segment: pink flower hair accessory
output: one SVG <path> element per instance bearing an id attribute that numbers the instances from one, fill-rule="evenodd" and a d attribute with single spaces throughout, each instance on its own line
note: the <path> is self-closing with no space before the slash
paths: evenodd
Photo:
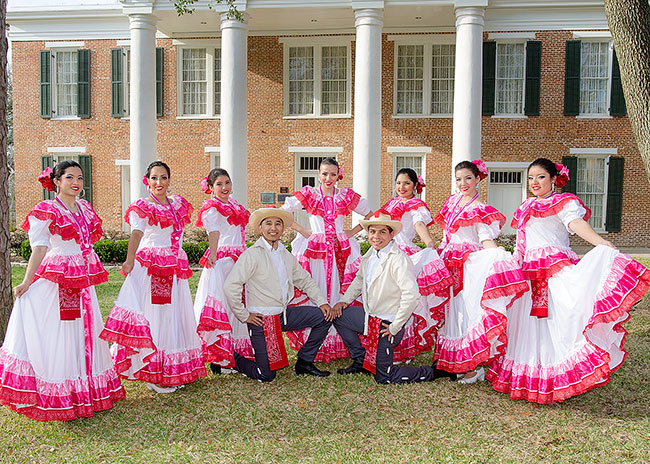
<path id="1" fill-rule="evenodd" d="M 339 165 L 338 172 L 338 180 L 342 180 L 343 178 L 343 172 L 341 167 Z"/>
<path id="2" fill-rule="evenodd" d="M 426 187 L 426 185 L 424 179 L 423 180 L 422 176 L 417 176 L 417 180 L 418 184 L 416 188 L 416 192 L 419 194 L 421 194 L 424 187 Z"/>
<path id="3" fill-rule="evenodd" d="M 148 177 L 145 175 L 147 174 L 145 174 L 142 179 L 142 183 L 147 187 L 149 187 Z"/>
<path id="4" fill-rule="evenodd" d="M 207 176 L 203 178 L 201 182 L 201 189 L 202 189 L 204 193 L 209 194 L 213 193 L 208 185 L 208 176 Z"/>
<path id="5" fill-rule="evenodd" d="M 53 172 L 52 168 L 48 167 L 39 174 L 38 180 L 47 191 L 56 191 L 56 187 L 51 176 Z"/>
<path id="6" fill-rule="evenodd" d="M 479 172 L 479 179 L 481 180 L 485 179 L 488 175 L 488 170 L 484 162 L 480 159 L 476 159 L 471 162 L 478 168 Z"/>
<path id="7" fill-rule="evenodd" d="M 568 180 L 570 180 L 568 168 L 564 165 L 560 163 L 556 163 L 555 165 L 558 171 L 555 183 L 556 187 L 561 188 L 565 186 Z"/>

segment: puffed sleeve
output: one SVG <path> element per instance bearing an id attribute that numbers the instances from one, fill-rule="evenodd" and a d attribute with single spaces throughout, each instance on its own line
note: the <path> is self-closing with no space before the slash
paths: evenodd
<path id="1" fill-rule="evenodd" d="M 426 225 L 430 224 L 433 220 L 430 212 L 424 206 L 412 211 L 412 216 L 413 224 L 420 222 L 424 223 Z"/>
<path id="2" fill-rule="evenodd" d="M 500 232 L 500 225 L 498 221 L 495 221 L 490 224 L 478 223 L 475 225 L 479 242 L 479 243 L 488 240 L 495 240 L 499 236 Z"/>
<path id="3" fill-rule="evenodd" d="M 221 214 L 214 208 L 210 208 L 202 214 L 202 221 L 205 229 L 208 233 L 216 231 L 221 231 L 225 229 L 228 225 L 226 217 Z"/>
<path id="4" fill-rule="evenodd" d="M 583 219 L 586 213 L 586 209 L 576 200 L 569 200 L 557 214 L 560 219 L 570 234 L 574 234 L 574 232 L 569 228 L 569 224 L 576 219 Z"/>
<path id="5" fill-rule="evenodd" d="M 51 234 L 49 228 L 49 226 L 52 221 L 51 219 L 45 220 L 41 220 L 35 217 L 31 216 L 28 219 L 30 228 L 28 234 L 29 242 L 31 247 L 44 246 L 50 249 L 50 242 Z"/>
<path id="6" fill-rule="evenodd" d="M 363 216 L 367 215 L 370 211 L 370 209 L 368 205 L 368 202 L 366 198 L 361 197 L 357 205 L 353 211 Z"/>
<path id="7" fill-rule="evenodd" d="M 134 210 L 129 213 L 129 222 L 131 226 L 131 231 L 138 230 L 144 232 L 146 228 L 147 219 L 139 216 Z"/>
<path id="8" fill-rule="evenodd" d="M 282 209 L 287 211 L 292 212 L 300 211 L 303 207 L 300 201 L 294 196 L 290 196 L 286 198 L 284 203 L 281 208 Z"/>

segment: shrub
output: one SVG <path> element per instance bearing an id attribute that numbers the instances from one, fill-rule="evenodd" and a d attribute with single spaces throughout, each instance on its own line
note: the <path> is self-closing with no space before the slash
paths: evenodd
<path id="1" fill-rule="evenodd" d="M 20 254 L 25 260 L 29 260 L 30 257 L 32 252 L 30 244 L 28 239 L 25 239 L 21 242 L 20 247 Z"/>
<path id="2" fill-rule="evenodd" d="M 209 247 L 209 241 L 205 241 L 199 241 L 197 245 L 201 253 L 201 257 Z"/>
<path id="3" fill-rule="evenodd" d="M 204 252 L 202 252 L 198 244 L 194 243 L 185 242 L 183 245 L 183 249 L 187 255 L 190 264 L 197 264 Z"/>
<path id="4" fill-rule="evenodd" d="M 360 242 L 361 254 L 362 255 L 364 255 L 368 250 L 371 246 L 369 242 Z"/>
<path id="5" fill-rule="evenodd" d="M 114 254 L 115 242 L 111 240 L 98 240 L 93 246 L 95 252 L 98 256 L 101 262 L 105 263 L 114 261 Z"/>
<path id="6" fill-rule="evenodd" d="M 21 249 L 22 243 L 24 241 L 27 239 L 27 234 L 21 229 L 14 229 L 10 231 L 10 248 L 16 252 L 19 253 Z"/>
<path id="7" fill-rule="evenodd" d="M 122 263 L 126 260 L 128 248 L 128 240 L 118 240 L 114 242 L 113 255 L 113 260 L 118 263 Z"/>

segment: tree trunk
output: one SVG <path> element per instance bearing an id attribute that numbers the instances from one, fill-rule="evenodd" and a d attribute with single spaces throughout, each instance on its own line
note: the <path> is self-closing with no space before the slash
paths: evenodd
<path id="1" fill-rule="evenodd" d="M 613 40 L 620 67 L 622 85 L 626 103 L 628 116 L 650 183 L 650 108 L 649 104 L 650 100 L 650 6 L 647 0 L 604 0 L 606 14 Z"/>
<path id="2" fill-rule="evenodd" d="M 9 205 L 9 173 L 7 155 L 7 91 L 8 87 L 7 68 L 7 58 L 8 44 L 6 36 L 6 16 L 7 0 L 0 0 L 0 274 L 0 337 L 4 340 L 6 328 L 13 305 L 13 300 L 11 290 L 10 236 L 9 229 L 10 210 Z"/>

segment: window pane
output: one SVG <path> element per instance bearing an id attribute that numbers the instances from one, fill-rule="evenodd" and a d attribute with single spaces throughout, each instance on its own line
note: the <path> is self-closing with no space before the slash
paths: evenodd
<path id="1" fill-rule="evenodd" d="M 188 115 L 203 115 L 207 113 L 207 72 L 206 49 L 182 49 L 182 92 L 183 114 Z"/>
<path id="2" fill-rule="evenodd" d="M 347 46 L 338 46 L 336 47 L 322 47 L 321 72 L 322 81 L 321 94 L 321 114 L 325 115 L 332 114 L 343 114 L 347 113 Z"/>
<path id="3" fill-rule="evenodd" d="M 422 175 L 422 162 L 423 156 L 395 156 L 395 168 L 397 173 L 401 169 L 406 168 L 410 168 L 414 170 L 418 175 Z"/>
<path id="4" fill-rule="evenodd" d="M 398 45 L 398 59 L 396 85 L 397 87 L 397 114 L 423 114 L 424 54 L 424 45 Z"/>
<path id="5" fill-rule="evenodd" d="M 56 98 L 56 116 L 77 116 L 77 50 L 66 52 L 56 52 L 55 59 Z"/>
<path id="6" fill-rule="evenodd" d="M 525 68 L 524 51 L 524 43 L 497 43 L 496 75 L 495 114 L 523 114 L 523 104 Z"/>
<path id="7" fill-rule="evenodd" d="M 289 47 L 289 114 L 294 115 L 313 114 L 314 112 L 314 51 L 314 47 Z"/>
<path id="8" fill-rule="evenodd" d="M 576 194 L 580 197 L 587 207 L 591 209 L 592 215 L 588 222 L 596 229 L 602 229 L 604 224 L 604 216 L 605 184 L 606 160 L 602 158 L 578 158 L 576 182 Z"/>
<path id="9" fill-rule="evenodd" d="M 607 106 L 607 101 L 609 74 L 609 42 L 581 42 L 580 93 L 580 114 L 606 114 L 608 109 Z"/>
<path id="10" fill-rule="evenodd" d="M 453 100 L 455 69 L 455 45 L 451 44 L 447 45 L 440 45 L 434 44 L 432 47 L 432 78 L 431 111 L 432 114 L 449 114 L 453 113 Z"/>
<path id="11" fill-rule="evenodd" d="M 214 114 L 219 116 L 221 101 L 220 103 L 221 91 L 220 85 L 221 69 L 221 50 L 218 48 L 214 50 Z"/>

